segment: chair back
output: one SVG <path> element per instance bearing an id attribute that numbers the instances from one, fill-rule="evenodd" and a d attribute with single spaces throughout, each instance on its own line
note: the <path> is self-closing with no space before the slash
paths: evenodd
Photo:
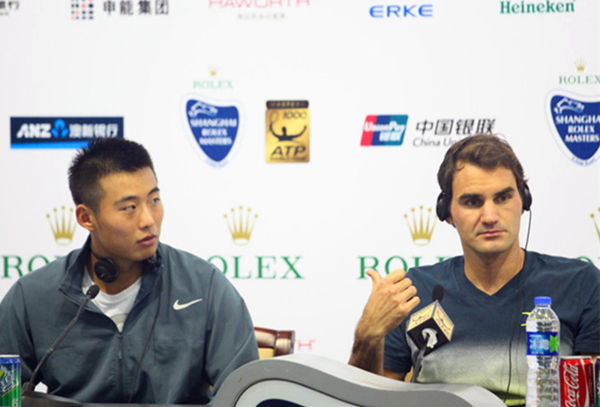
<path id="1" fill-rule="evenodd" d="M 292 354 L 294 351 L 295 331 L 291 330 L 276 330 L 259 327 L 254 327 L 258 347 L 260 359 L 264 359 L 277 356 Z"/>

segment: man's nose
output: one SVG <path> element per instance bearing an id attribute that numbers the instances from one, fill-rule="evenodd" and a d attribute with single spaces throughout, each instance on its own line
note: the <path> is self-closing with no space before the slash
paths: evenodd
<path id="1" fill-rule="evenodd" d="M 498 214 L 498 209 L 496 204 L 491 200 L 485 202 L 481 209 L 481 219 L 483 223 L 488 224 L 493 224 L 497 223 L 499 219 Z"/>

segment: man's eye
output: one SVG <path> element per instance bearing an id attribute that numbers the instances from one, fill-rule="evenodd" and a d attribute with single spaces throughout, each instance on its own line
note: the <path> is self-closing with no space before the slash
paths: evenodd
<path id="1" fill-rule="evenodd" d="M 129 206 L 122 207 L 121 210 L 124 211 L 131 211 L 135 210 L 136 206 L 134 205 L 127 205 Z"/>
<path id="2" fill-rule="evenodd" d="M 511 197 L 511 195 L 509 194 L 503 194 L 499 196 L 496 199 L 497 202 L 500 203 L 504 202 L 510 199 Z"/>
<path id="3" fill-rule="evenodd" d="M 480 205 L 480 200 L 475 198 L 471 198 L 473 199 L 468 199 L 464 201 L 464 204 L 467 206 L 471 207 L 475 207 Z"/>

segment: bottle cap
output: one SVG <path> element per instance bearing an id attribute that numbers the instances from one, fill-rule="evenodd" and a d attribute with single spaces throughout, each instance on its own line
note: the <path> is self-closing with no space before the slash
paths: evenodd
<path id="1" fill-rule="evenodd" d="M 545 296 L 539 296 L 534 298 L 534 302 L 535 306 L 550 306 L 552 302 L 551 297 Z"/>

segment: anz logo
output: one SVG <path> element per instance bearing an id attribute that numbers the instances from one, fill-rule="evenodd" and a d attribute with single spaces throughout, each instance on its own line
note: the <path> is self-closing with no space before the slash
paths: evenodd
<path id="1" fill-rule="evenodd" d="M 390 18 L 418 18 L 422 17 L 427 18 L 433 17 L 433 4 L 413 4 L 409 5 L 391 4 L 387 5 L 375 5 L 370 7 L 369 13 L 372 18 L 377 18 L 381 19 Z"/>

